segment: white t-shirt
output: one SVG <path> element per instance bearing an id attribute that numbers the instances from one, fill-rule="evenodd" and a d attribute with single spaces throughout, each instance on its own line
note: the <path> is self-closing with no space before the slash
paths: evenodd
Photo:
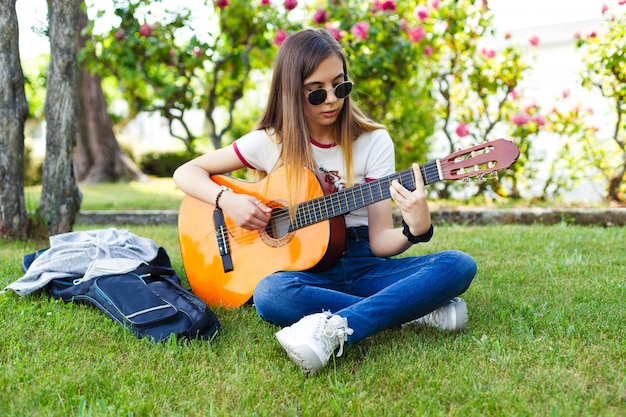
<path id="1" fill-rule="evenodd" d="M 394 145 L 386 129 L 380 129 L 362 134 L 353 144 L 353 180 L 355 184 L 366 183 L 395 173 L 395 162 Z M 265 130 L 255 130 L 238 139 L 234 143 L 235 150 L 242 162 L 248 167 L 270 173 L 275 167 L 280 154 L 281 148 Z M 319 168 L 332 176 L 335 186 L 339 189 L 345 188 L 345 172 L 341 147 L 324 145 L 311 140 L 311 145 Z M 364 226 L 368 224 L 367 219 L 367 208 L 363 207 L 345 215 L 346 227 Z"/>

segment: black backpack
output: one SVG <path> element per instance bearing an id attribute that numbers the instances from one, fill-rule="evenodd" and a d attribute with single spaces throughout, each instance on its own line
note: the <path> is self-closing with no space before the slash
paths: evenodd
<path id="1" fill-rule="evenodd" d="M 92 304 L 118 323 L 127 327 L 139 338 L 148 337 L 156 341 L 164 341 L 174 334 L 177 338 L 200 339 L 211 339 L 216 336 L 221 326 L 213 311 L 200 299 L 189 290 L 182 286 L 180 278 L 172 267 L 165 249 L 161 247 L 155 259 L 149 263 L 141 265 L 131 272 L 99 276 L 89 280 L 75 283 L 75 278 L 54 279 L 44 288 L 52 297 L 61 299 L 65 302 L 82 302 Z M 25 272 L 33 261 L 42 251 L 24 256 L 22 268 Z"/>

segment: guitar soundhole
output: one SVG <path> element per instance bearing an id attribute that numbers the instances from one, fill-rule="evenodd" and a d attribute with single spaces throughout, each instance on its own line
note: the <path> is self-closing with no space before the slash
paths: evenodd
<path id="1" fill-rule="evenodd" d="M 289 211 L 284 207 L 286 206 L 277 201 L 272 201 L 265 204 L 273 209 L 272 216 L 267 226 L 260 233 L 260 237 L 264 243 L 271 247 L 280 247 L 289 243 L 295 234 L 295 231 L 290 231 Z"/>

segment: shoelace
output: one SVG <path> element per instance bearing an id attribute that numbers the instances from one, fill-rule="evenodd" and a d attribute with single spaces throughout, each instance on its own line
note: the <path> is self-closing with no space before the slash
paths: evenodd
<path id="1" fill-rule="evenodd" d="M 344 318 L 342 327 L 336 327 L 330 323 L 329 323 L 327 318 L 323 331 L 324 338 L 322 338 L 327 347 L 327 350 L 330 352 L 335 351 L 332 342 L 333 338 L 337 338 L 339 345 L 339 350 L 336 355 L 338 357 L 342 356 L 344 344 L 347 340 L 347 336 L 353 334 L 354 330 L 348 327 L 347 328 L 347 323 Z"/>

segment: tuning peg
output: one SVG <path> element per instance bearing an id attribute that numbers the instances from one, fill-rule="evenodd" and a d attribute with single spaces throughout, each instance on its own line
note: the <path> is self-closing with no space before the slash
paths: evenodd
<path id="1" fill-rule="evenodd" d="M 498 172 L 496 171 L 492 171 L 492 172 L 485 174 L 485 178 L 491 180 L 495 180 L 499 179 Z"/>

